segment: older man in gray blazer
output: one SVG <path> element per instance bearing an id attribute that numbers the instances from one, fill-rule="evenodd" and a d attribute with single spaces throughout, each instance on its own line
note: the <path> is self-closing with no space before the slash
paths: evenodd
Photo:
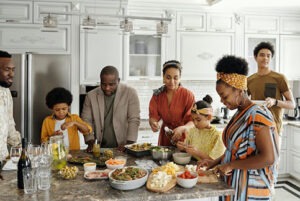
<path id="1" fill-rule="evenodd" d="M 119 149 L 123 149 L 125 144 L 133 143 L 137 140 L 138 130 L 140 123 L 140 105 L 137 93 L 135 89 L 124 84 L 120 83 L 119 72 L 114 66 L 105 66 L 100 73 L 100 79 L 101 83 L 99 87 L 89 92 L 86 97 L 81 115 L 82 119 L 90 124 L 93 128 L 94 133 L 85 136 L 85 141 L 88 146 L 87 151 L 91 152 L 96 138 L 99 144 L 103 147 L 111 148 L 118 147 Z"/>

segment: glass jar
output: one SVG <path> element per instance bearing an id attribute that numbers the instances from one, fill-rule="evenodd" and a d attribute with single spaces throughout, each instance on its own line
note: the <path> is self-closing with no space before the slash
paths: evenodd
<path id="1" fill-rule="evenodd" d="M 59 170 L 66 166 L 67 161 L 66 158 L 66 148 L 65 150 L 63 135 L 56 135 L 58 136 L 54 136 L 50 137 L 50 145 L 52 149 L 52 151 L 51 152 L 53 161 L 52 162 L 52 169 L 55 170 Z"/>
<path id="2" fill-rule="evenodd" d="M 94 144 L 93 147 L 93 151 L 92 149 L 94 157 L 98 158 L 99 156 L 100 158 L 100 144 Z"/>

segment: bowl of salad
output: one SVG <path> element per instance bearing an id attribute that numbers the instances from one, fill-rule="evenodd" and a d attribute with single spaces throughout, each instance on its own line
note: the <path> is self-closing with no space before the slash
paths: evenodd
<path id="1" fill-rule="evenodd" d="M 146 169 L 136 166 L 129 166 L 124 168 L 116 169 L 114 170 L 109 173 L 109 182 L 112 187 L 119 190 L 131 190 L 139 188 L 145 184 L 147 180 L 148 176 L 148 172 Z"/>
<path id="2" fill-rule="evenodd" d="M 151 154 L 153 159 L 156 160 L 170 160 L 175 150 L 175 148 L 170 146 L 155 146 L 151 148 Z"/>

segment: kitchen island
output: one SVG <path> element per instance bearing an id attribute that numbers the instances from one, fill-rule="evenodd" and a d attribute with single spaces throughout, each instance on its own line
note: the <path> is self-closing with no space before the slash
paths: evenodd
<path id="1" fill-rule="evenodd" d="M 23 190 L 17 188 L 17 171 L 2 171 L 2 174 L 5 180 L 0 180 L 1 187 L 0 190 L 0 201 L 63 201 L 98 201 L 102 200 L 111 201 L 136 201 L 153 200 L 157 201 L 176 200 L 183 200 L 194 199 L 207 201 L 210 200 L 216 200 L 217 197 L 221 195 L 229 195 L 234 193 L 234 190 L 223 182 L 208 184 L 198 184 L 194 187 L 190 189 L 185 189 L 177 186 L 165 193 L 156 193 L 148 191 L 145 186 L 134 190 L 124 191 L 113 189 L 110 185 L 108 180 L 92 180 L 94 181 L 86 180 L 83 176 L 84 174 L 82 165 L 78 165 L 79 171 L 75 180 L 65 180 L 59 177 L 58 173 L 52 172 L 51 190 L 43 191 L 39 189 L 37 193 L 30 195 L 24 194 Z M 116 156 L 121 155 L 127 157 L 127 166 L 132 165 L 136 165 L 134 162 L 137 158 L 122 152 L 115 151 Z M 74 152 L 71 154 L 75 155 L 83 152 Z M 151 156 L 147 157 L 143 157 L 143 159 L 151 159 Z M 96 169 L 106 169 L 104 167 Z M 73 164 L 67 164 L 70 166 Z"/>

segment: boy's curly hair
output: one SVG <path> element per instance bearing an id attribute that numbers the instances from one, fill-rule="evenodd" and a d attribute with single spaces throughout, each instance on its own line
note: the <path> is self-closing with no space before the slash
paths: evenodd
<path id="1" fill-rule="evenodd" d="M 73 99 L 72 95 L 70 91 L 64 88 L 60 87 L 55 87 L 57 88 L 53 88 L 46 96 L 46 105 L 47 105 L 49 109 L 53 109 L 54 105 L 61 103 L 66 103 L 69 107 L 71 104 Z"/>

